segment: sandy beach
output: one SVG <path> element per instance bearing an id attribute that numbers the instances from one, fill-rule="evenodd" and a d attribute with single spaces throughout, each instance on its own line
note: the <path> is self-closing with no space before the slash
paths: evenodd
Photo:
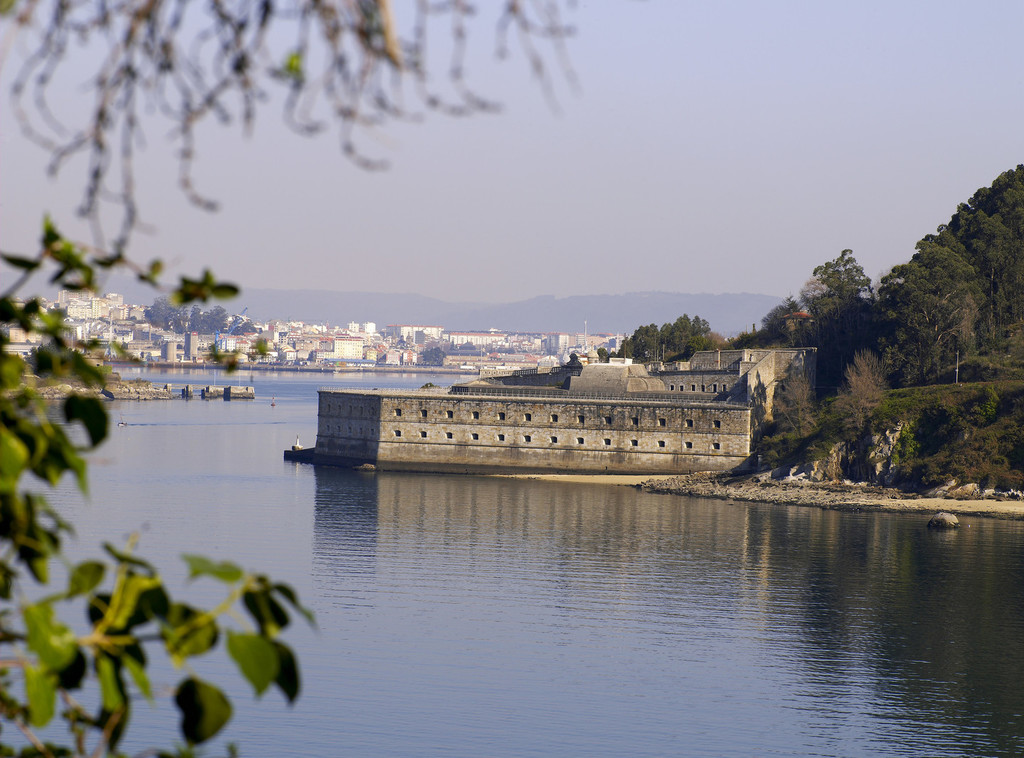
<path id="1" fill-rule="evenodd" d="M 1024 521 L 1024 501 L 991 499 L 964 499 L 920 496 L 914 493 L 855 483 L 764 480 L 754 476 L 727 476 L 711 474 L 698 474 L 681 476 L 553 474 L 512 474 L 511 477 L 539 480 L 638 487 L 647 492 L 748 502 L 764 502 L 786 505 L 808 506 L 834 510 L 936 513 L 942 511 L 959 515 Z"/>

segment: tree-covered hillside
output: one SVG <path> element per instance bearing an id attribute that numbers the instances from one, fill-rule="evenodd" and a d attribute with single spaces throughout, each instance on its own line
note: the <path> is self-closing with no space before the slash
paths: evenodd
<path id="1" fill-rule="evenodd" d="M 809 346 L 818 348 L 818 397 L 795 381 L 780 392 L 774 421 L 761 442 L 760 452 L 768 465 L 841 457 L 844 476 L 872 479 L 871 459 L 881 436 L 896 435 L 891 460 L 894 481 L 913 486 L 934 486 L 950 480 L 1013 489 L 1024 487 L 1024 279 L 1024 167 L 1005 172 L 958 207 L 950 221 L 920 240 L 910 261 L 897 265 L 873 287 L 849 249 L 815 269 L 800 293 L 765 315 L 760 329 L 733 340 L 736 347 Z"/>
<path id="2" fill-rule="evenodd" d="M 949 222 L 921 239 L 910 261 L 896 266 L 874 287 L 849 249 L 816 268 L 798 295 L 766 314 L 759 329 L 734 339 L 735 347 L 812 346 L 819 350 L 819 389 L 828 394 L 842 386 L 846 370 L 859 351 L 871 351 L 880 356 L 892 386 L 915 386 L 952 381 L 959 362 L 961 380 L 1006 378 L 1024 376 L 1024 214 L 1024 164 L 997 177 L 991 187 L 981 188 L 956 210 Z"/>

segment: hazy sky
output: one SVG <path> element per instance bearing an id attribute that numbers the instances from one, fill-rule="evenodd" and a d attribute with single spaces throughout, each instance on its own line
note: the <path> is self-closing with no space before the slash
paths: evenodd
<path id="1" fill-rule="evenodd" d="M 365 173 L 341 156 L 335 135 L 305 141 L 284 129 L 276 112 L 265 111 L 251 140 L 235 129 L 204 132 L 197 175 L 201 188 L 223 203 L 219 213 L 207 214 L 189 207 L 178 192 L 166 127 L 147 131 L 146 159 L 139 163 L 144 215 L 156 232 L 135 239 L 135 258 L 161 257 L 183 272 L 210 266 L 245 286 L 423 293 L 449 300 L 510 301 L 542 294 L 562 295 L 640 291 L 797 293 L 815 266 L 849 247 L 873 279 L 912 256 L 915 242 L 949 219 L 957 204 L 1024 159 L 1024 66 L 1020 49 L 1024 2 L 1004 2 L 714 2 L 591 0 L 570 13 L 579 33 L 568 47 L 582 86 L 578 95 L 556 76 L 559 112 L 551 110 L 519 54 L 501 63 L 492 59 L 493 28 L 485 17 L 471 30 L 478 55 L 467 75 L 475 88 L 504 102 L 503 114 L 462 119 L 433 115 L 423 125 L 387 127 L 362 142 L 368 153 L 392 160 L 389 172 Z M 79 234 L 70 219 L 82 184 L 81 163 L 55 181 L 43 177 L 44 154 L 24 141 L 13 124 L 5 93 L 0 112 L 0 248 L 32 250 L 46 209 Z M 1 78 L 10 85 L 10 60 Z"/>

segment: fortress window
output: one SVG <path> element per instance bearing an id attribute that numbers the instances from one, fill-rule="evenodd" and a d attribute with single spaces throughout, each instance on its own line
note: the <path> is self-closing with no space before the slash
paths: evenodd
<path id="1" fill-rule="evenodd" d="M 728 390 L 728 385 L 724 383 L 722 385 L 722 391 L 724 392 Z"/>
<path id="2" fill-rule="evenodd" d="M 551 443 L 555 444 L 556 443 L 558 442 L 558 437 L 556 436 L 551 436 L 550 439 Z"/>
<path id="3" fill-rule="evenodd" d="M 583 415 L 579 415 L 577 416 L 579 424 L 584 424 L 585 422 L 585 416 Z"/>
<path id="4" fill-rule="evenodd" d="M 558 414 L 551 414 L 551 422 L 558 422 Z"/>
<path id="5" fill-rule="evenodd" d="M 630 445 L 634 447 L 638 446 L 638 444 L 639 444 L 637 439 L 633 439 L 630 441 Z"/>
<path id="6" fill-rule="evenodd" d="M 498 419 L 503 422 L 506 418 L 506 416 L 505 412 L 499 412 L 498 415 Z"/>
<path id="7" fill-rule="evenodd" d="M 453 411 L 449 410 L 447 410 L 446 413 L 446 418 L 451 419 L 453 418 Z"/>
<path id="8" fill-rule="evenodd" d="M 713 386 L 713 391 L 716 392 L 718 391 L 718 385 L 719 384 L 715 383 L 711 386 Z"/>
<path id="9" fill-rule="evenodd" d="M 665 427 L 667 424 L 667 420 L 664 418 L 658 418 L 658 423 L 660 427 Z"/>
<path id="10" fill-rule="evenodd" d="M 713 427 L 717 429 L 721 428 L 721 421 L 719 420 L 714 420 L 713 423 Z"/>
<path id="11" fill-rule="evenodd" d="M 660 448 L 664 448 L 666 444 L 664 440 L 659 440 L 658 443 L 658 447 Z"/>
<path id="12" fill-rule="evenodd" d="M 503 434 L 498 434 L 497 436 L 497 440 L 500 441 L 504 441 L 505 439 L 505 435 Z"/>
<path id="13" fill-rule="evenodd" d="M 394 430 L 394 436 L 396 437 L 400 437 L 403 435 L 402 434 L 401 430 Z"/>
<path id="14" fill-rule="evenodd" d="M 531 435 L 524 435 L 523 440 L 524 442 L 528 443 L 532 441 L 532 439 Z"/>
<path id="15" fill-rule="evenodd" d="M 692 449 L 693 444 L 691 441 L 687 441 L 683 443 L 686 449 Z"/>
<path id="16" fill-rule="evenodd" d="M 581 444 L 580 445 L 584 444 L 584 438 L 582 437 L 578 437 L 577 440 L 577 444 Z"/>
<path id="17" fill-rule="evenodd" d="M 639 417 L 632 417 L 631 421 L 634 426 L 639 426 Z"/>
<path id="18" fill-rule="evenodd" d="M 605 423 L 610 425 L 611 423 L 612 425 L 612 416 L 605 416 L 604 419 Z"/>
<path id="19" fill-rule="evenodd" d="M 472 414 L 472 418 L 477 421 L 480 417 L 480 415 L 478 411 L 473 411 Z"/>
<path id="20" fill-rule="evenodd" d="M 695 392 L 696 390 L 696 386 L 695 384 L 691 384 L 691 392 Z"/>
<path id="21" fill-rule="evenodd" d="M 670 391 L 674 391 L 675 390 L 675 386 L 674 384 L 670 384 Z"/>
<path id="22" fill-rule="evenodd" d="M 422 418 L 427 418 L 428 414 L 427 410 L 424 409 L 420 411 L 420 414 Z"/>
<path id="23" fill-rule="evenodd" d="M 453 433 L 451 432 L 447 432 L 446 434 L 446 438 L 448 439 L 452 439 L 453 437 Z"/>
<path id="24" fill-rule="evenodd" d="M 607 438 L 603 439 L 604 445 L 609 446 L 611 445 L 611 439 Z"/>
<path id="25" fill-rule="evenodd" d="M 721 446 L 719 442 L 715 442 L 713 443 L 712 444 L 712 449 L 715 450 L 720 450 Z"/>
<path id="26" fill-rule="evenodd" d="M 420 434 L 421 438 L 426 438 L 427 436 L 427 432 L 425 431 L 421 431 Z"/>
<path id="27" fill-rule="evenodd" d="M 701 387 L 701 392 L 706 392 L 706 385 L 702 384 Z"/>
<path id="28" fill-rule="evenodd" d="M 474 433 L 471 435 L 473 440 L 477 440 L 479 439 L 479 435 L 478 433 Z"/>
<path id="29" fill-rule="evenodd" d="M 686 422 L 686 427 L 691 429 L 694 425 L 693 419 L 687 419 Z"/>
<path id="30" fill-rule="evenodd" d="M 394 409 L 394 414 L 397 418 L 402 416 L 402 409 L 398 408 Z"/>
<path id="31" fill-rule="evenodd" d="M 525 413 L 524 416 L 524 420 L 528 422 L 533 420 L 532 419 L 532 414 L 530 413 Z"/>

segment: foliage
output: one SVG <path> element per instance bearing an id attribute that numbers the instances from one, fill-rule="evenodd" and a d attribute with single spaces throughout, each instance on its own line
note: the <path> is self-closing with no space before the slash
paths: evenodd
<path id="1" fill-rule="evenodd" d="M 818 348 L 817 364 L 819 386 L 836 387 L 842 380 L 846 366 L 853 358 L 857 351 L 869 346 L 873 342 L 872 325 L 872 292 L 869 279 L 849 249 L 844 249 L 837 258 L 816 267 L 800 294 L 801 303 L 814 319 L 800 336 L 812 336 L 812 344 Z"/>
<path id="2" fill-rule="evenodd" d="M 176 306 L 170 302 L 168 298 L 164 297 L 156 300 L 153 305 L 145 309 L 146 320 L 156 327 L 169 330 L 179 334 L 194 332 L 207 335 L 225 331 L 229 323 L 234 320 L 238 326 L 245 322 L 232 319 L 222 306 L 217 305 L 205 310 L 196 303 L 190 307 Z"/>
<path id="3" fill-rule="evenodd" d="M 72 289 L 91 289 L 98 269 L 130 265 L 122 256 L 98 257 L 67 241 L 47 220 L 38 257 L 3 255 L 6 262 L 24 273 L 0 298 L 0 435 L 0 660 L 0 722 L 20 731 L 31 745 L 21 754 L 47 756 L 114 753 L 131 721 L 133 699 L 156 697 L 146 672 L 149 657 L 160 650 L 187 673 L 175 688 L 174 699 L 181 714 L 180 733 L 189 747 L 206 741 L 221 729 L 231 715 L 231 703 L 214 684 L 202 680 L 189 663 L 221 642 L 258 695 L 274 684 L 291 703 L 299 693 L 299 672 L 294 654 L 279 638 L 294 611 L 312 620 L 290 587 L 228 563 L 185 554 L 191 578 L 208 578 L 225 584 L 224 598 L 215 608 L 203 609 L 172 597 L 157 568 L 136 553 L 134 536 L 123 548 L 104 542 L 105 560 L 88 560 L 69 567 L 66 587 L 52 586 L 50 567 L 63 561 L 62 541 L 71 528 L 38 489 L 55 486 L 64 475 L 74 476 L 82 491 L 87 487 L 85 454 L 106 438 L 110 420 L 96 396 L 72 393 L 61 402 L 61 417 L 68 427 L 80 425 L 86 443 L 75 445 L 70 429 L 54 420 L 36 388 L 47 380 L 74 381 L 88 387 L 102 387 L 105 375 L 86 357 L 90 345 L 73 345 L 66 336 L 60 312 L 46 312 L 38 297 L 22 302 L 15 296 L 31 275 L 52 269 L 51 283 Z M 235 292 L 235 287 L 217 281 L 207 272 L 198 280 L 183 279 L 173 295 L 183 304 Z M 29 362 L 10 352 L 6 329 L 14 325 L 46 339 Z M 44 744 L 37 733 L 57 718 L 65 723 L 67 745 Z M 80 608 L 80 625 L 67 623 L 66 604 Z M 136 271 L 140 279 L 150 280 L 156 266 Z M 243 626 L 225 624 L 229 615 Z M 80 704 L 95 701 L 95 710 Z"/>
<path id="4" fill-rule="evenodd" d="M 631 336 L 625 339 L 617 354 L 618 357 L 633 358 L 638 364 L 664 360 L 686 360 L 696 352 L 713 348 L 712 334 L 709 323 L 698 316 L 690 317 L 686 313 L 673 322 L 663 324 L 660 328 L 653 324 L 638 327 Z"/>
<path id="5" fill-rule="evenodd" d="M 423 350 L 420 356 L 420 362 L 425 365 L 439 366 L 443 365 L 445 356 L 443 349 L 439 346 L 433 346 Z"/>
<path id="6" fill-rule="evenodd" d="M 824 458 L 836 443 L 847 443 L 853 450 L 860 449 L 868 433 L 878 434 L 902 428 L 893 452 L 893 462 L 897 468 L 897 481 L 911 487 L 939 485 L 951 480 L 1007 489 L 1024 487 L 1024 381 L 962 385 L 942 385 L 879 391 L 877 402 L 862 410 L 868 418 L 862 426 L 851 420 L 857 415 L 845 406 L 842 395 L 827 400 L 818 406 L 806 431 L 802 434 L 782 417 L 775 420 L 757 446 L 764 464 L 770 466 L 793 465 Z"/>
<path id="7" fill-rule="evenodd" d="M 781 303 L 769 311 L 762 319 L 757 346 L 764 347 L 772 346 L 787 347 L 799 344 L 795 330 L 790 327 L 786 317 L 800 310 L 800 305 L 793 297 L 789 296 Z"/>
<path id="8" fill-rule="evenodd" d="M 895 267 L 882 280 L 879 292 L 878 311 L 885 330 L 882 343 L 887 361 L 891 363 L 898 379 L 905 383 L 925 383 L 933 380 L 954 361 L 956 351 L 961 350 L 966 353 L 973 345 L 972 336 L 982 296 L 976 280 L 976 270 L 953 248 L 942 246 L 931 240 L 922 240 L 910 262 Z"/>

